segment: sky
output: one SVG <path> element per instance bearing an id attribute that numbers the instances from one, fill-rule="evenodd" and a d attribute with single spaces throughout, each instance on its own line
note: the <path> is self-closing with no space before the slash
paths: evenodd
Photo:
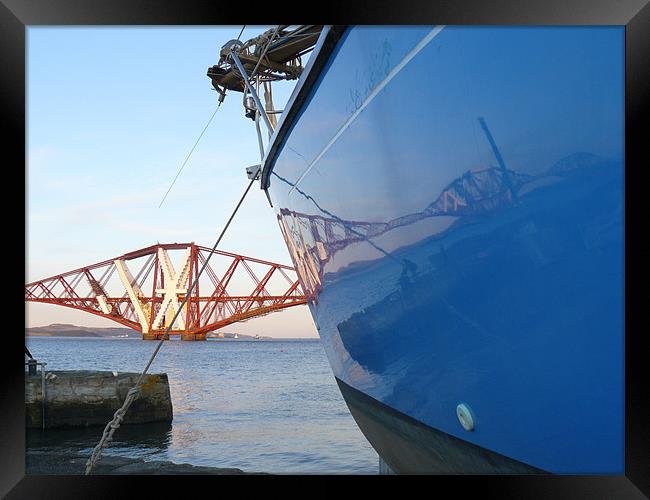
<path id="1" fill-rule="evenodd" d="M 244 169 L 260 161 L 254 122 L 244 117 L 240 94 L 229 93 L 183 170 L 162 206 L 158 207 L 182 163 L 217 106 L 217 96 L 205 71 L 218 61 L 220 48 L 226 41 L 237 38 L 242 26 L 204 27 L 27 27 L 27 50 L 26 283 L 115 257 L 152 244 L 191 241 L 211 248 L 248 183 Z M 273 211 L 263 192 L 254 186 L 220 244 L 219 249 L 285 264 L 292 264 Z M 300 306 L 228 327 L 224 331 L 284 337 L 318 337 L 307 306 Z M 41 326 L 53 323 L 70 323 L 83 326 L 115 327 L 120 325 L 104 318 L 59 306 L 26 303 L 26 327 Z M 277 83 L 272 90 L 276 109 L 283 109 L 296 81 Z M 241 38 L 245 40 L 269 29 L 263 26 L 247 26 Z"/>

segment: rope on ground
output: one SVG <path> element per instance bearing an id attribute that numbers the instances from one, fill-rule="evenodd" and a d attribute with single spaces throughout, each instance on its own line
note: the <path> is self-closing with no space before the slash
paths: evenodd
<path id="1" fill-rule="evenodd" d="M 85 475 L 89 475 L 93 468 L 100 459 L 102 451 L 112 439 L 114 433 L 120 426 L 128 409 L 134 400 L 136 400 L 140 393 L 140 386 L 143 379 L 160 349 L 164 341 L 164 337 L 168 334 L 186 303 L 189 299 L 195 286 L 198 282 L 200 277 L 241 205 L 247 195 L 255 180 L 259 178 L 259 169 L 258 173 L 251 178 L 251 180 L 211 250 L 199 272 L 196 278 L 191 284 L 180 306 L 156 347 L 145 368 L 139 377 L 136 383 L 128 392 L 123 404 L 115 413 L 112 420 L 106 426 L 99 442 L 95 447 L 86 464 Z"/>

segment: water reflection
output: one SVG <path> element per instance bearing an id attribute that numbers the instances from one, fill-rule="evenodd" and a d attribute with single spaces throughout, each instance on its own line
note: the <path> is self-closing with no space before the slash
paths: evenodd
<path id="1" fill-rule="evenodd" d="M 144 457 L 164 452 L 169 448 L 172 437 L 172 422 L 156 422 L 154 423 L 123 425 L 115 434 L 110 446 L 106 449 L 105 454 L 123 455 L 131 457 Z M 90 453 L 99 441 L 104 430 L 104 426 L 91 426 L 91 427 L 63 429 L 48 429 L 44 431 L 39 429 L 27 429 L 26 436 L 26 447 L 31 450 L 38 451 L 48 451 L 55 450 L 72 453 Z"/>
<path id="2" fill-rule="evenodd" d="M 243 470 L 276 473 L 377 473 L 377 456 L 357 427 L 340 395 L 319 340 L 209 340 L 202 342 L 185 342 L 174 340 L 164 343 L 150 372 L 168 374 L 174 414 L 171 426 L 151 424 L 123 425 L 114 435 L 115 440 L 104 452 L 108 454 L 217 467 L 235 467 Z M 137 373 L 151 354 L 153 345 L 139 339 L 65 338 L 27 337 L 27 344 L 31 352 L 57 370 L 84 369 L 102 369 Z M 104 426 L 86 428 L 29 432 L 28 447 L 42 450 L 61 449 L 88 455 L 99 440 Z"/>

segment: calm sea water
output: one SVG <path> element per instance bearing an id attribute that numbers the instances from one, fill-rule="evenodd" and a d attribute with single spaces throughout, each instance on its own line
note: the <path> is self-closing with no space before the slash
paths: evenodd
<path id="1" fill-rule="evenodd" d="M 174 412 L 172 424 L 143 424 L 120 427 L 114 435 L 114 441 L 103 453 L 205 466 L 234 467 L 250 472 L 344 474 L 378 474 L 378 457 L 357 426 L 340 394 L 319 340 L 227 341 L 184 342 L 172 340 L 163 345 L 148 373 L 168 373 Z M 27 344 L 34 357 L 48 363 L 47 370 L 90 369 L 141 372 L 157 343 L 133 339 L 65 338 L 29 338 Z M 56 449 L 90 454 L 102 434 L 103 426 L 83 429 L 28 431 L 27 446 L 31 449 Z"/>

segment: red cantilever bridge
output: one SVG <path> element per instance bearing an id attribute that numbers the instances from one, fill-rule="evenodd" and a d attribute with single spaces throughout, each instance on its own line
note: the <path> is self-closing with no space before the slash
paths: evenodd
<path id="1" fill-rule="evenodd" d="M 191 284 L 195 282 L 212 249 L 189 243 L 155 244 L 111 259 L 25 285 L 25 301 L 59 305 L 84 311 L 107 318 L 141 332 L 144 340 L 162 339 L 164 334 L 185 297 Z M 205 340 L 207 333 L 236 322 L 307 303 L 292 267 L 223 251 L 216 250 L 210 260 L 169 333 L 173 335 L 180 335 L 182 340 Z"/>

